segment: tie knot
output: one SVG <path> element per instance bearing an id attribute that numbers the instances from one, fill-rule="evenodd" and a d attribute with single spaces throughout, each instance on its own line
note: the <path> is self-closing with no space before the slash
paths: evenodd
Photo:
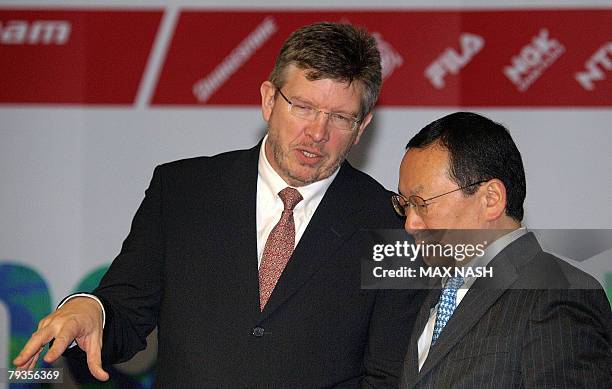
<path id="1" fill-rule="evenodd" d="M 299 192 L 299 191 L 294 188 L 288 187 L 281 190 L 278 194 L 283 202 L 284 206 L 284 210 L 293 210 L 294 208 L 303 198 Z"/>
<path id="2" fill-rule="evenodd" d="M 460 288 L 463 285 L 464 281 L 463 277 L 450 277 L 446 282 L 444 288 L 447 289 L 451 289 L 456 290 Z"/>

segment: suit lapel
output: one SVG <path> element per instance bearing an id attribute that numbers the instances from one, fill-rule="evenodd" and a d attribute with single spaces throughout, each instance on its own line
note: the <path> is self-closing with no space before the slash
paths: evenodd
<path id="1" fill-rule="evenodd" d="M 352 236 L 359 226 L 351 222 L 351 216 L 362 207 L 362 203 L 351 183 L 351 166 L 344 162 L 338 174 L 326 192 L 293 253 L 260 317 L 261 320 L 265 319 L 304 285 L 307 281 L 325 262 L 330 260 L 341 245 Z"/>
<path id="2" fill-rule="evenodd" d="M 480 278 L 473 284 L 447 324 L 435 345 L 431 347 L 423 367 L 410 387 L 415 385 L 434 367 L 446 356 L 449 352 L 474 326 L 507 289 L 518 280 L 519 274 L 518 268 L 531 259 L 541 250 L 533 234 L 529 233 L 513 242 L 496 256 L 489 264 L 493 269 L 494 277 L 490 278 Z"/>
<path id="3" fill-rule="evenodd" d="M 481 318 L 505 291 L 517 278 L 515 272 L 513 277 L 511 273 L 503 286 L 498 289 L 489 289 L 475 288 L 476 283 L 472 286 L 464 298 L 443 330 L 441 335 L 436 344 L 431 347 L 427 358 L 419 374 L 419 379 L 426 375 L 429 371 L 441 361 L 455 345 L 459 343 L 466 334 Z"/>
<path id="4" fill-rule="evenodd" d="M 431 309 L 434 307 L 438 300 L 442 290 L 439 287 L 429 292 L 421 306 L 414 325 L 404 365 L 403 376 L 402 380 L 406 380 L 406 384 L 410 382 L 410 378 L 417 377 L 419 373 L 418 366 L 418 362 L 419 358 L 418 353 L 418 341 L 429 319 Z M 439 286 L 439 278 L 436 278 Z"/>

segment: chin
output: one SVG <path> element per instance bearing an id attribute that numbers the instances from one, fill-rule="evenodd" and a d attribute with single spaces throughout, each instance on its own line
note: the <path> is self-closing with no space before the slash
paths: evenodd
<path id="1" fill-rule="evenodd" d="M 288 169 L 288 175 L 290 179 L 301 182 L 307 184 L 320 180 L 320 174 L 314 169 L 304 167 L 300 165 L 297 165 L 297 168 L 292 169 Z"/>
<path id="2" fill-rule="evenodd" d="M 315 176 L 292 175 L 291 175 L 290 178 L 293 181 L 300 184 L 301 186 L 310 184 L 320 180 L 321 179 Z"/>

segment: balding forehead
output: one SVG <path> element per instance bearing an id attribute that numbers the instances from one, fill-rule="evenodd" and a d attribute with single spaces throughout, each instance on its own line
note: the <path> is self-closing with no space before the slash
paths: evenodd
<path id="1" fill-rule="evenodd" d="M 438 145 L 431 145 L 424 148 L 412 148 L 408 149 L 403 158 L 400 170 L 400 189 L 405 196 L 416 195 L 420 195 L 424 192 L 433 190 L 446 183 L 442 182 L 449 180 L 449 169 L 448 152 L 445 148 Z"/>
<path id="2" fill-rule="evenodd" d="M 419 195 L 424 189 L 425 188 L 421 185 L 419 185 L 413 188 L 409 188 L 406 193 L 401 189 L 403 188 L 398 188 L 398 193 L 407 198 L 408 197 L 414 195 Z"/>

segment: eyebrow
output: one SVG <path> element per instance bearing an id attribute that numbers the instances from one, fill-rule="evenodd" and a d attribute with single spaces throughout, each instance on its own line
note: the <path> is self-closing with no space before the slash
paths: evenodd
<path id="1" fill-rule="evenodd" d="M 410 195 L 408 196 L 407 196 L 398 188 L 398 194 L 399 194 L 406 198 L 410 196 L 411 195 L 418 195 L 423 190 L 423 186 L 422 185 L 418 185 L 417 187 L 412 190 Z"/>

